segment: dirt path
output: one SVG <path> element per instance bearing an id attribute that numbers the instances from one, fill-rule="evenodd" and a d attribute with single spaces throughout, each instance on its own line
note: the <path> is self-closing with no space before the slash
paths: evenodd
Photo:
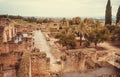
<path id="1" fill-rule="evenodd" d="M 48 45 L 46 40 L 44 36 L 40 30 L 39 31 L 35 31 L 34 34 L 34 40 L 35 46 L 37 49 L 38 47 L 41 52 L 44 52 L 48 55 L 46 56 L 50 58 L 50 62 L 53 63 L 55 62 L 55 58 L 53 56 L 50 51 L 51 49 Z"/>
<path id="2" fill-rule="evenodd" d="M 120 50 L 120 48 L 113 46 L 106 42 L 99 44 L 100 47 L 104 47 L 106 50 L 104 51 L 108 53 L 108 54 L 99 58 L 99 61 L 105 61 L 116 67 L 120 68 L 120 65 L 116 63 L 117 58 L 118 56 L 114 53 L 118 53 Z"/>
<path id="3" fill-rule="evenodd" d="M 98 44 L 99 47 L 102 47 L 108 50 L 120 50 L 120 48 L 118 48 L 109 44 L 108 42 L 106 42 Z"/>

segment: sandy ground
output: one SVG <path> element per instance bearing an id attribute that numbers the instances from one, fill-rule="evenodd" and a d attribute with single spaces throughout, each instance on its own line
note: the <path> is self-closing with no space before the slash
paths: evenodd
<path id="1" fill-rule="evenodd" d="M 106 49 L 107 50 L 120 50 L 120 48 L 110 45 L 110 43 L 106 42 L 98 44 L 98 47 L 102 47 Z"/>

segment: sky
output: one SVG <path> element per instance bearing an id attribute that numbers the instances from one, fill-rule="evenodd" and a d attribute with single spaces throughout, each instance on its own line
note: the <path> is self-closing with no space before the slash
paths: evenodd
<path id="1" fill-rule="evenodd" d="M 107 2 L 107 0 L 0 0 L 0 14 L 18 15 L 25 16 L 34 16 L 51 17 L 73 17 L 77 16 L 84 17 L 104 17 L 105 15 L 105 10 Z M 112 10 L 112 15 L 115 16 L 116 16 L 117 10 L 120 4 L 120 0 L 111 0 Z"/>

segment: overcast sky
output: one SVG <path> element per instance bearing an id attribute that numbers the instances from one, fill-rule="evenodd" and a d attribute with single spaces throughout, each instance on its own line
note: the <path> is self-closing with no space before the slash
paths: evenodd
<path id="1" fill-rule="evenodd" d="M 14 15 L 31 16 L 37 16 L 54 17 L 71 17 L 75 16 L 88 17 L 104 16 L 105 14 L 105 9 L 107 1 L 108 0 L 0 0 L 0 14 L 7 14 Z M 116 16 L 116 13 L 118 8 L 120 4 L 120 0 L 111 0 L 112 6 L 112 10 L 113 16 Z"/>

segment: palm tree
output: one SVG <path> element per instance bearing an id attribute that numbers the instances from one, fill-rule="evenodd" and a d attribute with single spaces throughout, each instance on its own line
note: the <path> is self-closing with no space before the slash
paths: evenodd
<path id="1" fill-rule="evenodd" d="M 81 23 L 77 26 L 77 30 L 80 40 L 80 46 L 82 46 L 82 40 L 84 39 L 82 39 L 86 33 L 87 25 L 83 23 L 85 22 L 81 21 Z"/>
<path id="2" fill-rule="evenodd" d="M 84 29 L 85 26 L 83 22 L 81 22 L 81 23 L 78 27 L 79 34 L 80 40 L 80 47 L 82 44 L 82 39 L 84 35 L 85 30 L 84 32 L 85 27 Z"/>

